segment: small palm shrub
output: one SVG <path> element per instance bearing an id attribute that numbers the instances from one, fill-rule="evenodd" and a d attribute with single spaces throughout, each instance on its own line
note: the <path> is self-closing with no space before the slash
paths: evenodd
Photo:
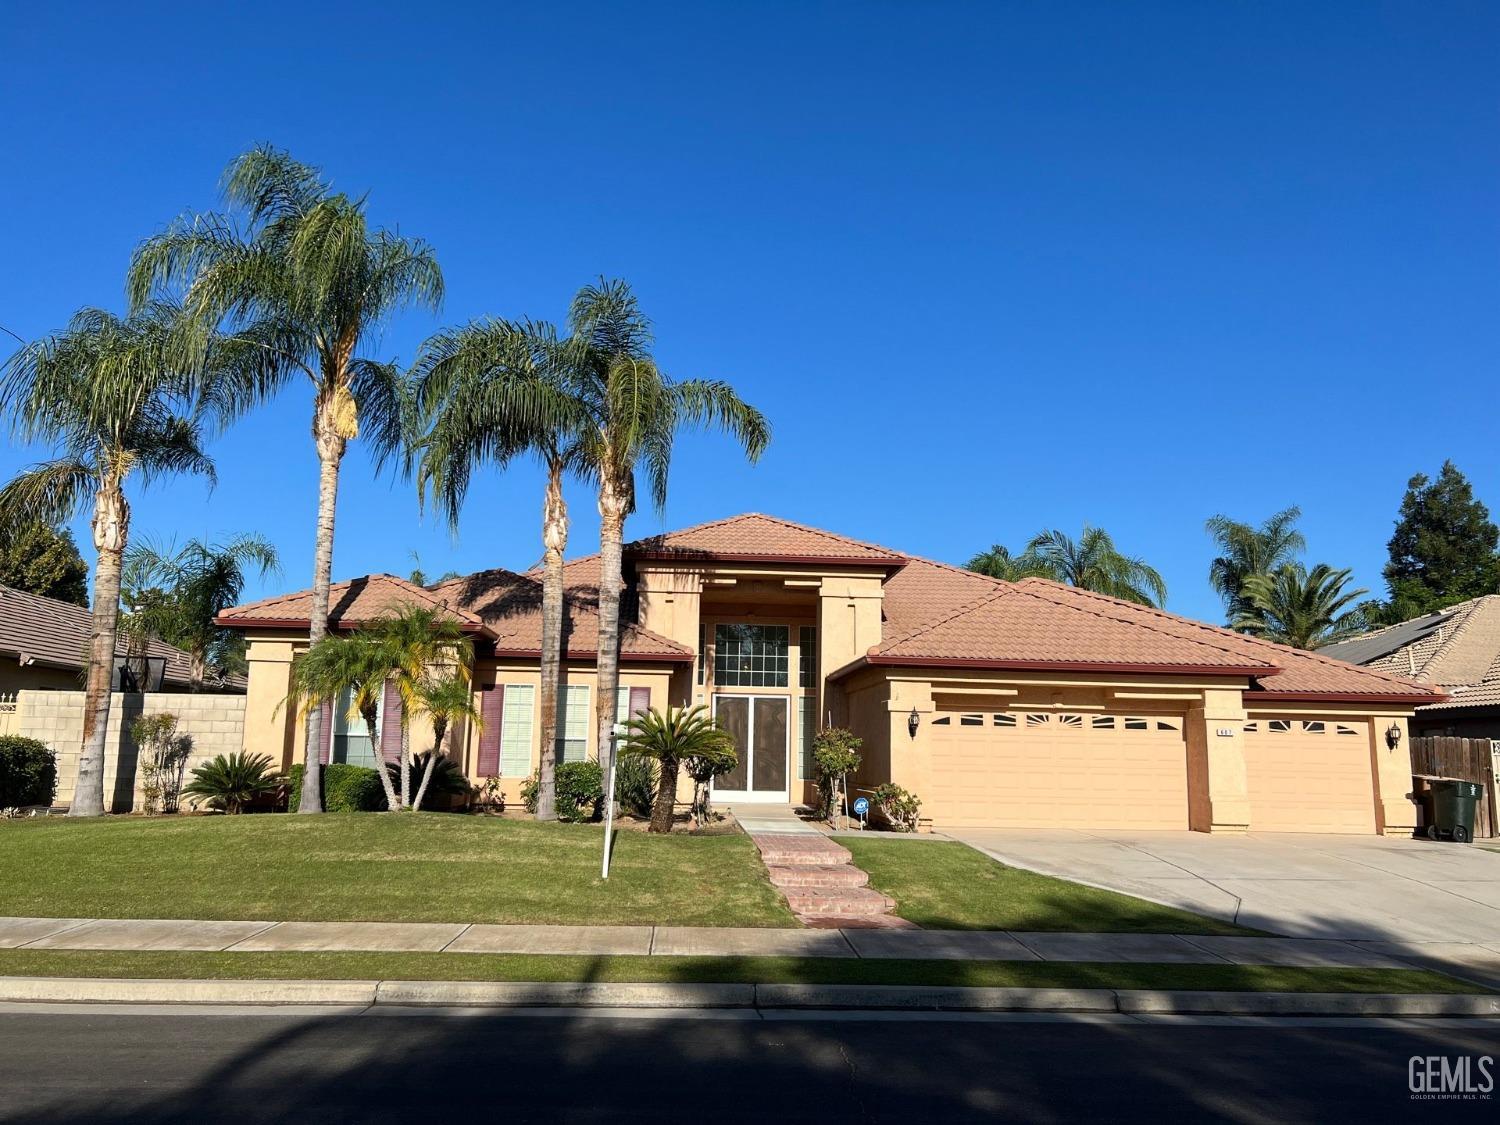
<path id="1" fill-rule="evenodd" d="M 643 818 L 650 817 L 657 790 L 656 769 L 651 760 L 637 756 L 622 755 L 617 758 L 616 773 L 616 795 L 622 809 L 635 816 Z"/>
<path id="2" fill-rule="evenodd" d="M 328 763 L 322 769 L 324 805 L 326 812 L 350 812 L 381 811 L 387 808 L 385 793 L 378 774 L 374 769 L 346 763 Z M 299 807 L 304 767 L 299 764 L 292 767 L 290 774 L 290 792 L 288 808 L 294 810 Z"/>
<path id="3" fill-rule="evenodd" d="M 33 805 L 51 805 L 55 796 L 56 784 L 56 757 L 54 751 L 44 743 L 34 739 L 18 736 L 2 736 L 0 740 L 0 808 L 14 808 Z"/>
<path id="4" fill-rule="evenodd" d="M 826 728 L 815 733 L 813 754 L 818 789 L 822 806 L 821 812 L 825 820 L 830 820 L 841 810 L 846 791 L 847 775 L 857 771 L 862 760 L 858 752 L 862 745 L 862 739 L 849 730 L 841 728 Z"/>
<path id="5" fill-rule="evenodd" d="M 446 755 L 439 755 L 433 766 L 433 775 L 429 783 L 428 792 L 455 795 L 466 794 L 471 790 L 467 780 L 456 763 Z M 409 767 L 408 792 L 418 793 L 431 755 L 431 751 L 412 755 Z M 400 786 L 399 764 L 389 762 L 386 767 L 393 780 L 393 785 Z"/>
<path id="6" fill-rule="evenodd" d="M 678 776 L 683 762 L 695 758 L 694 768 L 705 769 L 711 761 L 714 767 L 732 768 L 736 758 L 732 736 L 701 705 L 687 708 L 652 709 L 639 713 L 626 724 L 627 736 L 621 751 L 625 758 L 649 759 L 657 763 L 660 781 L 651 810 L 650 832 L 669 833 L 673 824 Z"/>
<path id="7" fill-rule="evenodd" d="M 280 788 L 283 780 L 274 771 L 269 756 L 240 753 L 220 755 L 192 770 L 192 779 L 182 790 L 182 794 L 193 798 L 195 806 L 202 804 L 227 814 L 239 814 L 247 804 Z"/>
<path id="8" fill-rule="evenodd" d="M 900 832 L 916 832 L 918 825 L 920 808 L 922 803 L 920 799 L 902 787 L 893 783 L 884 783 L 874 790 L 873 797 L 876 807 L 893 830 Z"/>

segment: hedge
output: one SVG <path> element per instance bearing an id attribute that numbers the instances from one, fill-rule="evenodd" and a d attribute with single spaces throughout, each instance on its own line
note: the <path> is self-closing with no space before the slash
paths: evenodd
<path id="1" fill-rule="evenodd" d="M 378 774 L 375 769 L 344 763 L 330 763 L 322 766 L 324 809 L 328 812 L 380 811 L 386 810 L 386 797 Z M 290 771 L 289 811 L 295 812 L 299 805 L 305 765 L 297 764 Z"/>
<path id="2" fill-rule="evenodd" d="M 56 756 L 52 749 L 38 740 L 19 736 L 0 736 L 0 808 L 7 808 L 40 805 L 51 806 L 56 790 Z"/>

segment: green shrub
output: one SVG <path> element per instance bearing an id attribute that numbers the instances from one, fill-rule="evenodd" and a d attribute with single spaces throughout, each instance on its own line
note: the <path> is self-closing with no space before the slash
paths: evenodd
<path id="1" fill-rule="evenodd" d="M 533 772 L 522 784 L 520 788 L 520 796 L 524 807 L 527 812 L 533 815 L 537 812 L 540 783 L 539 772 Z"/>
<path id="2" fill-rule="evenodd" d="M 55 796 L 56 784 L 56 755 L 49 746 L 37 740 L 19 736 L 0 736 L 0 809 L 34 805 L 51 805 Z"/>
<path id="3" fill-rule="evenodd" d="M 275 792 L 282 784 L 282 778 L 272 770 L 272 760 L 268 756 L 239 753 L 220 755 L 194 769 L 191 782 L 182 789 L 182 795 L 194 798 L 194 805 L 202 803 L 227 814 L 239 814 L 245 806 L 259 797 Z"/>
<path id="4" fill-rule="evenodd" d="M 825 728 L 815 733 L 813 755 L 823 818 L 830 819 L 841 811 L 845 795 L 846 776 L 857 771 L 862 760 L 858 752 L 862 745 L 862 739 L 849 730 L 841 728 Z"/>
<path id="5" fill-rule="evenodd" d="M 378 774 L 374 769 L 345 763 L 328 763 L 322 769 L 324 809 L 329 812 L 382 811 L 386 809 L 386 798 Z M 299 805 L 304 769 L 299 763 L 290 770 L 289 810 L 296 811 Z"/>
<path id="6" fill-rule="evenodd" d="M 922 802 L 916 796 L 895 783 L 884 783 L 874 790 L 873 799 L 877 808 L 893 830 L 900 832 L 915 832 L 918 826 L 919 814 Z"/>
<path id="7" fill-rule="evenodd" d="M 574 822 L 597 819 L 600 814 L 603 796 L 601 767 L 597 761 L 587 760 L 561 763 L 556 768 L 556 809 L 559 820 Z"/>
<path id="8" fill-rule="evenodd" d="M 632 815 L 648 819 L 651 815 L 657 786 L 657 768 L 651 759 L 631 754 L 622 754 L 617 758 L 616 775 L 616 796 L 621 808 Z"/>

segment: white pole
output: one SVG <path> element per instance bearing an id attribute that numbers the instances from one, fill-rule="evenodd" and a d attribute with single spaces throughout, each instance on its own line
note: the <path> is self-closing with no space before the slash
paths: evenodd
<path id="1" fill-rule="evenodd" d="M 602 866 L 602 879 L 607 880 L 609 876 L 612 848 L 612 836 L 613 814 L 615 800 L 616 768 L 618 756 L 618 742 L 623 729 L 623 724 L 616 724 L 611 733 L 610 740 L 610 763 L 607 782 L 605 810 L 605 827 Z"/>

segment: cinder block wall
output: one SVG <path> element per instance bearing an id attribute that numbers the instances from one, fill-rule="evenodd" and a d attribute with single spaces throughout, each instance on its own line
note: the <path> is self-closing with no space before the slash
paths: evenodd
<path id="1" fill-rule="evenodd" d="M 246 697 L 238 694 L 115 693 L 112 697 L 106 744 L 104 799 L 106 810 L 126 813 L 141 806 L 137 765 L 138 750 L 128 733 L 131 722 L 142 714 L 172 713 L 178 718 L 178 732 L 191 738 L 192 746 L 185 768 L 185 777 L 198 765 L 221 754 L 237 753 L 242 747 Z M 58 783 L 56 804 L 69 804 L 77 776 L 77 759 L 82 737 L 84 696 L 82 692 L 26 690 L 19 693 L 14 733 L 44 741 L 58 753 Z"/>

